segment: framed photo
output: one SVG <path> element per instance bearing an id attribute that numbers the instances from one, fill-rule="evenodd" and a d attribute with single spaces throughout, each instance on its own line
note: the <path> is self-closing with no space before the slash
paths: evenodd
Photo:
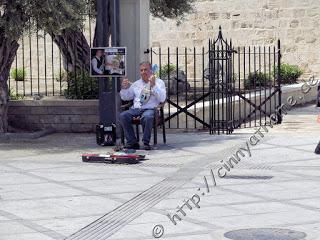
<path id="1" fill-rule="evenodd" d="M 103 47 L 105 48 L 99 47 L 101 48 L 90 48 L 90 77 L 122 77 L 126 75 L 126 47 Z"/>

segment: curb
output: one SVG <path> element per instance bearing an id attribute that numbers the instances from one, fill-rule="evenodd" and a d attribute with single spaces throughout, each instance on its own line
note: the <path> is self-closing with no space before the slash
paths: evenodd
<path id="1" fill-rule="evenodd" d="M 54 133 L 57 131 L 53 128 L 48 128 L 50 129 L 46 129 L 30 133 L 0 133 L 0 141 L 20 140 L 28 140 L 35 139 L 46 136 L 50 134 Z"/>

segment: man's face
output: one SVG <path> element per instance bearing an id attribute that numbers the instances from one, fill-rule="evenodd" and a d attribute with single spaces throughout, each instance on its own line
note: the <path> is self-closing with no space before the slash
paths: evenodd
<path id="1" fill-rule="evenodd" d="M 149 78 L 151 74 L 151 72 L 150 65 L 148 64 L 142 64 L 140 67 L 140 73 L 142 80 L 145 80 L 143 81 L 148 82 Z"/>
<path id="2" fill-rule="evenodd" d="M 99 57 L 103 56 L 103 50 L 99 50 L 96 52 L 96 56 Z"/>

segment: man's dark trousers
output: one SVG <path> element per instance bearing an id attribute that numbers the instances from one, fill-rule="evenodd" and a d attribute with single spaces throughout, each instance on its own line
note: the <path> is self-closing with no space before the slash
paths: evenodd
<path id="1" fill-rule="evenodd" d="M 154 121 L 154 109 L 148 109 L 132 108 L 128 110 L 121 113 L 119 117 L 120 123 L 122 127 L 124 130 L 125 136 L 127 140 L 127 144 L 132 145 L 136 143 L 137 143 L 137 138 L 136 138 L 132 124 L 132 120 L 134 116 L 135 117 L 141 116 L 141 122 L 143 130 L 143 138 L 142 140 L 144 144 L 149 144 Z"/>

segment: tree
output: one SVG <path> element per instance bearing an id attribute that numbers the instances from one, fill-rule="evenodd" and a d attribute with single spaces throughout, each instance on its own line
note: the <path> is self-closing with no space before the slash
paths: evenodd
<path id="1" fill-rule="evenodd" d="M 164 19 L 168 18 L 171 19 L 177 19 L 178 21 L 182 19 L 187 14 L 192 12 L 193 10 L 193 5 L 192 5 L 195 0 L 150 0 L 150 10 L 152 14 L 154 17 L 158 17 Z"/>
<path id="2" fill-rule="evenodd" d="M 52 34 L 52 38 L 61 50 L 63 57 L 64 66 L 68 71 L 72 71 L 75 67 L 89 71 L 89 60 L 90 48 L 88 43 L 81 30 L 62 30 L 59 35 Z M 178 22 L 182 20 L 185 15 L 193 11 L 193 5 L 192 5 L 195 0 L 150 0 L 150 12 L 154 17 L 158 17 L 162 19 L 177 19 Z M 105 0 L 107 5 L 108 10 L 107 19 L 109 31 L 108 38 L 110 38 L 111 34 L 111 21 L 110 17 L 113 11 L 112 0 Z M 89 0 L 88 4 L 88 13 L 95 19 L 97 10 L 96 7 L 96 0 Z M 96 33 L 94 35 L 93 42 L 93 46 L 98 47 Z M 108 46 L 108 42 L 106 42 L 104 46 Z M 95 29 L 95 33 L 97 32 L 97 26 Z"/>
<path id="3" fill-rule="evenodd" d="M 8 88 L 7 81 L 12 63 L 19 47 L 18 41 L 22 36 L 23 30 L 30 26 L 34 29 L 39 29 L 43 30 L 49 34 L 60 49 L 63 56 L 64 67 L 72 72 L 75 68 L 88 71 L 89 67 L 89 58 L 90 50 L 89 45 L 81 30 L 85 18 L 90 11 L 94 15 L 96 11 L 95 6 L 97 1 L 93 0 L 0 0 L 0 132 L 6 132 L 8 128 L 7 114 L 8 106 Z M 179 18 L 183 17 L 185 13 L 192 11 L 192 4 L 195 0 L 150 0 L 150 9 L 153 16 L 163 18 Z M 108 19 L 113 11 L 112 7 L 111 0 L 106 0 L 108 7 Z"/>
<path id="4" fill-rule="evenodd" d="M 58 34 L 63 28 L 67 31 L 70 29 L 79 29 L 84 19 L 87 5 L 85 1 L 81 0 L 57 0 L 53 1 L 49 0 L 0 0 L 0 132 L 6 132 L 8 128 L 7 114 L 8 106 L 8 88 L 7 81 L 10 69 L 18 48 L 19 47 L 18 40 L 22 37 L 23 31 L 29 24 L 33 26 L 34 29 L 41 29 L 53 35 Z"/>

